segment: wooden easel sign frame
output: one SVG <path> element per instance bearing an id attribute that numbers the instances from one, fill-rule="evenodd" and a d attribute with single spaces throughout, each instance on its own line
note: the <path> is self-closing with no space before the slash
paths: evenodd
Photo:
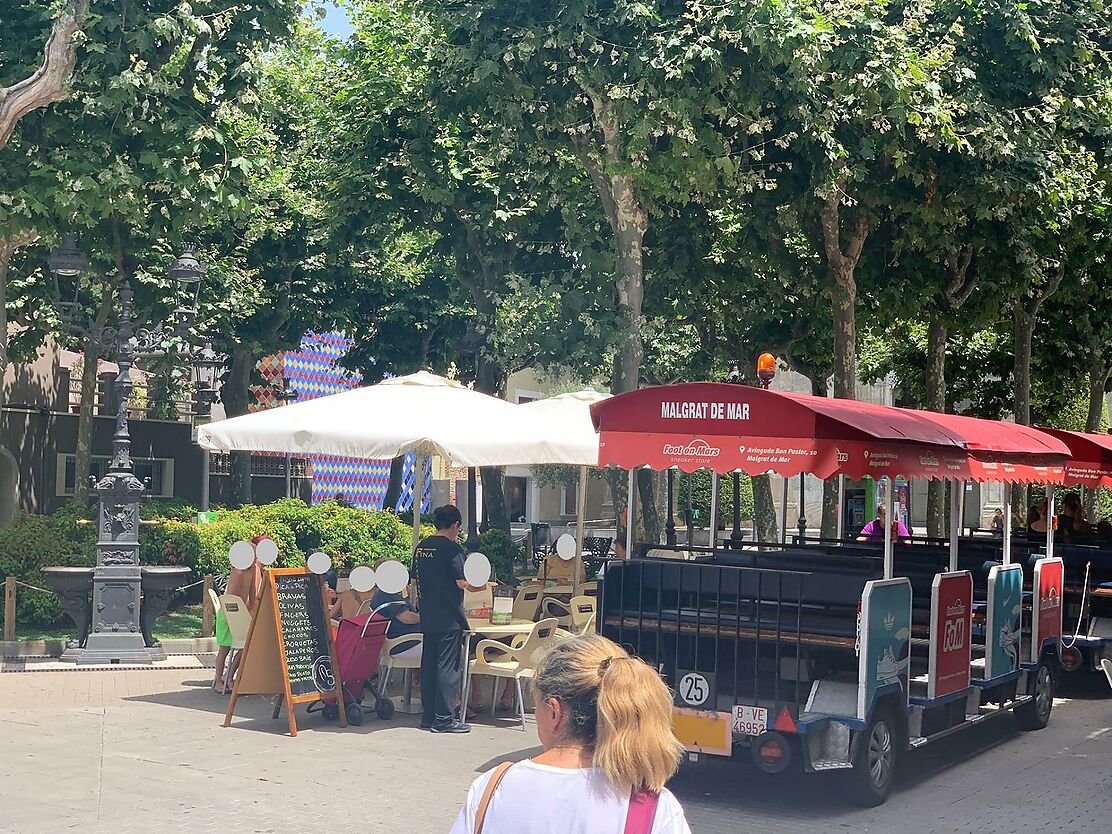
<path id="1" fill-rule="evenodd" d="M 343 690 L 335 655 L 335 649 L 323 581 L 305 568 L 269 568 L 264 571 L 259 607 L 251 622 L 223 725 L 230 726 L 238 698 L 242 695 L 277 695 L 272 718 L 278 719 L 284 702 L 286 706 L 290 736 L 297 736 L 295 709 L 296 704 L 318 701 L 322 696 L 333 695 L 336 699 L 341 727 L 347 727 Z M 313 622 L 310 612 L 297 610 L 298 597 L 304 593 L 318 595 L 323 612 L 324 639 L 319 633 L 320 624 Z M 327 656 L 318 653 L 327 640 Z M 290 663 L 291 650 L 296 662 Z"/>

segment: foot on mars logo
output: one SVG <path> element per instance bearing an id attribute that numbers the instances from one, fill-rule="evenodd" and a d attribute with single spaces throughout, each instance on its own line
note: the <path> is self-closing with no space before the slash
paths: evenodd
<path id="1" fill-rule="evenodd" d="M 662 454 L 679 457 L 702 458 L 714 458 L 720 456 L 721 449 L 713 447 L 703 439 L 694 439 L 684 446 L 676 445 L 666 443 L 663 447 Z"/>

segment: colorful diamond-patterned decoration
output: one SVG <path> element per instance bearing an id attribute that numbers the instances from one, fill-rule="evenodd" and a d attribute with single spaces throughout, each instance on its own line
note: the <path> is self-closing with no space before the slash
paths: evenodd
<path id="1" fill-rule="evenodd" d="M 361 379 L 359 374 L 344 369 L 340 361 L 352 345 L 351 340 L 339 333 L 308 333 L 303 336 L 300 350 L 268 357 L 260 362 L 259 371 L 268 385 L 253 388 L 260 409 L 277 405 L 275 395 L 285 374 L 298 394 L 298 401 L 334 394 L 359 386 Z M 390 467 L 390 460 L 370 460 L 311 454 L 312 474 L 312 503 L 339 497 L 353 505 L 368 509 L 380 509 L 388 486 Z M 412 506 L 414 483 L 414 461 L 412 455 L 407 455 L 403 472 L 403 487 L 397 510 L 408 509 Z M 421 510 L 427 510 L 431 500 L 431 466 L 426 464 L 425 485 Z"/>

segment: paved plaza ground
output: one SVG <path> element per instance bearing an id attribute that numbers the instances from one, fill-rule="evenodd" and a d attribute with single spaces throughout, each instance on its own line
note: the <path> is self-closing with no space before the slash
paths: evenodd
<path id="1" fill-rule="evenodd" d="M 231 729 L 220 727 L 226 700 L 208 690 L 211 672 L 189 657 L 185 669 L 0 673 L 0 831 L 27 834 L 42 832 L 333 832 L 447 832 L 472 778 L 501 760 L 529 756 L 537 742 L 532 725 L 523 733 L 507 720 L 494 725 L 483 717 L 469 736 L 437 736 L 418 730 L 415 718 L 404 715 L 343 730 L 312 717 L 301 717 L 298 738 L 285 736 L 286 720 L 271 721 L 269 702 L 248 698 Z M 673 782 L 696 834 L 736 832 L 1108 832 L 1112 827 L 1112 701 L 1095 681 L 1093 686 L 1069 691 L 1057 704 L 1050 728 L 1038 733 L 1021 733 L 1007 719 L 912 755 L 897 793 L 880 809 L 861 810 L 845 804 L 838 779 L 823 775 L 799 779 L 762 776 L 747 765 L 727 762 L 683 771 Z"/>

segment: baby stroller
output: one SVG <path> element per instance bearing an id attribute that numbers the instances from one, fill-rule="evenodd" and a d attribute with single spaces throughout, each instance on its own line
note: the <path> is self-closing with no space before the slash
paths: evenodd
<path id="1" fill-rule="evenodd" d="M 354 725 L 360 725 L 364 717 L 363 697 L 366 689 L 374 699 L 374 710 L 380 719 L 389 719 L 394 713 L 394 704 L 379 692 L 376 680 L 380 658 L 390 620 L 377 615 L 386 605 L 371 612 L 340 620 L 335 640 L 336 661 L 341 681 L 347 720 Z M 321 700 L 308 708 L 309 712 L 320 711 L 326 720 L 333 721 L 338 719 L 339 711 L 335 695 L 323 695 Z"/>

